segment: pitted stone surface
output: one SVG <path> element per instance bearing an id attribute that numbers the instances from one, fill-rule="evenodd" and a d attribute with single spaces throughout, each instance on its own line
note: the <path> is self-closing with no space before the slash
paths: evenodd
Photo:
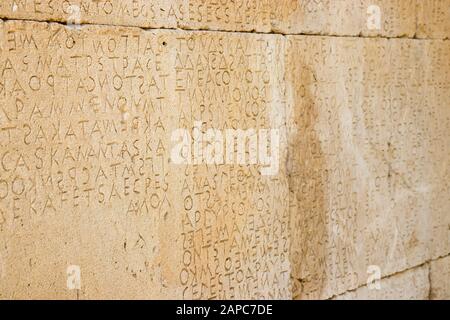
<path id="1" fill-rule="evenodd" d="M 335 298 L 335 300 L 416 300 L 427 300 L 430 292 L 429 271 L 427 266 L 423 266 L 400 273 L 387 278 L 385 278 L 378 282 L 374 282 L 369 285 L 364 286 L 354 291 L 346 293 Z"/>
<path id="2" fill-rule="evenodd" d="M 417 38 L 423 38 L 450 39 L 450 0 L 423 0 L 418 2 L 418 12 Z"/>
<path id="3" fill-rule="evenodd" d="M 430 270 L 431 290 L 431 294 L 430 298 L 436 300 L 450 300 L 450 257 L 446 257 L 430 262 Z"/>
<path id="4" fill-rule="evenodd" d="M 185 0 L 157 1 L 4 0 L 0 7 L 0 62 L 0 298 L 91 299 L 97 298 L 196 299 L 428 299 L 448 299 L 448 271 L 450 247 L 450 49 L 448 27 L 449 1 L 346 1 L 219 1 Z M 374 290 L 366 284 L 375 273 L 381 280 L 382 290 Z M 225 141 L 228 133 L 244 133 L 244 140 Z M 232 151 L 230 162 L 219 153 Z"/>
<path id="5" fill-rule="evenodd" d="M 238 0 L 234 1 L 214 0 L 54 0 L 5 0 L 0 3 L 0 17 L 11 19 L 20 19 L 63 22 L 73 24 L 81 23 L 132 26 L 147 28 L 176 28 L 209 30 L 259 32 L 272 33 L 356 36 L 411 37 L 417 36 L 427 38 L 449 38 L 449 11 L 450 0 L 343 0 L 339 1 L 325 0 Z"/>
<path id="6" fill-rule="evenodd" d="M 78 294 L 82 298 L 289 298 L 288 191 L 287 177 L 282 167 L 271 175 L 262 175 L 258 165 L 177 165 L 170 161 L 172 132 L 179 128 L 191 131 L 200 122 L 199 130 L 216 129 L 284 129 L 282 62 L 276 59 L 282 53 L 281 36 L 197 33 L 166 31 L 144 32 L 137 28 L 86 27 L 80 30 L 44 23 L 8 22 L 1 25 L 2 84 L 0 126 L 1 138 L 1 226 L 0 240 L 6 275 L 2 280 L 0 293 L 2 297 L 27 298 L 70 298 L 76 293 L 66 290 L 66 268 L 70 265 L 80 265 L 83 287 Z"/>
<path id="7" fill-rule="evenodd" d="M 291 251 L 294 298 L 327 298 L 361 286 L 367 281 L 367 269 L 372 265 L 379 266 L 383 277 L 414 267 L 449 252 L 449 184 L 450 152 L 448 140 L 450 129 L 449 87 L 448 78 L 450 46 L 447 41 L 428 41 L 315 37 L 290 36 L 289 61 L 293 96 L 288 126 L 291 130 L 289 171 L 291 199 Z"/>

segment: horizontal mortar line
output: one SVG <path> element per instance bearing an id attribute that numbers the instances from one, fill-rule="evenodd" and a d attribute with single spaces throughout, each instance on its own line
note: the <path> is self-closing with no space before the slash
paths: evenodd
<path id="1" fill-rule="evenodd" d="M 81 23 L 76 25 L 81 27 L 88 26 L 127 28 L 136 29 L 144 31 L 157 31 L 161 30 L 187 32 L 221 33 L 232 34 L 250 34 L 270 36 L 291 37 L 299 36 L 310 37 L 339 38 L 370 39 L 374 39 L 401 40 L 401 39 L 415 41 L 446 41 L 450 40 L 449 38 L 421 38 L 402 36 L 374 36 L 352 35 L 343 35 L 322 33 L 324 34 L 316 33 L 294 33 L 272 32 L 250 31 L 241 30 L 236 31 L 206 28 L 204 29 L 195 29 L 175 27 L 146 27 L 121 24 L 91 23 Z M 44 19 L 16 18 L 12 19 L 4 16 L 0 16 L 0 20 L 4 22 L 13 21 L 19 21 L 41 23 L 57 24 L 68 27 L 68 23 L 58 20 Z"/>
<path id="2" fill-rule="evenodd" d="M 379 281 L 385 280 L 405 273 L 428 265 L 433 262 L 450 257 L 450 253 L 448 253 L 443 255 L 436 258 L 433 258 L 414 266 L 409 267 L 405 269 L 383 276 Z M 331 300 L 345 294 L 355 292 L 358 290 L 367 286 L 367 284 L 363 284 L 355 288 L 347 290 L 341 293 L 335 294 L 328 298 L 327 299 L 327 300 Z M 431 287 L 431 282 L 430 285 Z"/>

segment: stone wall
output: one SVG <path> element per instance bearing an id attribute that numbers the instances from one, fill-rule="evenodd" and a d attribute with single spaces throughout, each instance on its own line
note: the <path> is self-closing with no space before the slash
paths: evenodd
<path id="1" fill-rule="evenodd" d="M 3 0 L 0 6 L 0 298 L 89 299 L 99 298 L 196 299 L 450 299 L 450 41 L 450 0 L 342 0 L 338 1 L 280 0 L 132 0 Z M 238 140 L 227 139 L 234 133 Z"/>

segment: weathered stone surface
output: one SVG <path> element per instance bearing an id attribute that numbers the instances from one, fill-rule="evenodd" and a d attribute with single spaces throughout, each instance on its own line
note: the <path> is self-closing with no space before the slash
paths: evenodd
<path id="1" fill-rule="evenodd" d="M 183 27 L 192 28 L 219 30 L 236 30 L 268 32 L 276 32 L 292 34 L 348 35 L 359 35 L 372 36 L 381 35 L 391 37 L 414 36 L 416 24 L 415 25 L 416 7 L 414 1 L 388 0 L 375 1 L 369 0 L 332 1 L 324 0 L 317 1 L 297 0 L 290 0 L 272 1 L 268 0 L 228 2 L 224 4 L 219 1 L 212 1 L 194 0 L 189 2 L 189 6 L 193 9 L 187 16 L 189 21 L 183 21 Z"/>
<path id="2" fill-rule="evenodd" d="M 288 25 L 280 28 L 288 33 L 293 34 L 301 33 L 327 35 L 375 36 L 398 37 L 413 37 L 415 32 L 415 22 L 416 10 L 415 1 L 387 0 L 371 1 L 373 0 L 359 0 L 357 1 L 295 1 L 297 4 L 297 8 L 288 18 L 280 21 L 289 21 Z"/>
<path id="3" fill-rule="evenodd" d="M 144 0 L 62 0 L 45 1 L 27 0 L 3 0 L 0 5 L 1 16 L 6 18 L 48 21 L 69 22 L 74 24 L 81 23 L 107 24 L 112 25 L 173 28 L 177 26 L 177 20 L 184 20 L 184 16 L 180 15 L 180 6 L 187 9 L 188 2 L 181 0 L 152 0 L 148 1 Z"/>
<path id="4" fill-rule="evenodd" d="M 431 294 L 430 298 L 437 300 L 450 300 L 450 258 L 449 256 L 436 260 L 430 262 L 430 270 L 431 290 Z"/>
<path id="5" fill-rule="evenodd" d="M 386 39 L 290 36 L 221 32 L 153 31 L 129 27 L 60 25 L 34 22 L 7 21 L 0 24 L 0 298 L 308 298 L 331 298 L 357 288 L 352 297 L 423 298 L 428 285 L 423 268 L 413 268 L 450 253 L 450 107 L 450 43 L 439 40 Z M 225 135 L 226 130 L 277 130 L 281 141 L 272 170 L 259 160 L 251 164 L 251 141 L 243 154 L 245 163 L 206 163 L 202 159 L 211 145 L 206 138 L 212 129 Z M 136 25 L 166 26 L 165 22 L 188 28 L 252 29 L 256 22 L 218 24 L 208 21 L 180 22 L 176 17 L 166 18 L 166 7 L 154 21 L 143 15 Z M 179 131 L 188 135 L 193 157 L 189 164 L 178 164 L 173 150 L 178 140 L 171 135 Z M 388 291 L 374 294 L 360 287 L 367 283 L 369 268 L 378 266 Z M 136 19 L 114 13 L 106 15 L 92 13 L 81 21 L 110 24 L 129 24 Z M 17 7 L 12 16 L 19 19 L 52 19 L 65 21 L 58 12 L 37 14 Z M 325 15 L 310 32 L 332 33 L 334 20 Z M 72 266 L 81 268 L 81 290 L 70 290 L 75 270 Z M 270 22 L 270 28 L 288 28 L 289 21 L 280 10 L 284 26 Z M 411 30 L 408 22 L 398 22 L 408 35 Z M 351 25 L 344 33 L 363 32 Z M 333 7 L 346 12 L 344 1 Z M 193 141 L 201 131 L 203 142 Z M 257 145 L 259 151 L 273 147 Z"/>
<path id="6" fill-rule="evenodd" d="M 0 39 L 2 75 L 0 126 L 0 218 L 0 244 L 4 275 L 0 283 L 1 298 L 290 298 L 287 176 L 282 165 L 270 175 L 262 175 L 263 165 L 195 165 L 177 165 L 171 157 L 174 142 L 171 136 L 178 128 L 192 130 L 200 122 L 200 129 L 279 129 L 281 134 L 284 126 L 283 62 L 276 58 L 284 55 L 280 36 L 163 31 L 147 32 L 131 28 L 87 27 L 79 30 L 53 24 L 28 22 L 2 22 Z M 67 268 L 74 265 L 81 269 L 81 290 L 67 290 Z"/>
<path id="7" fill-rule="evenodd" d="M 428 266 L 423 266 L 400 273 L 381 280 L 372 284 L 357 289 L 334 298 L 336 300 L 427 300 L 429 295 L 430 285 L 428 280 L 429 274 Z"/>
<path id="8" fill-rule="evenodd" d="M 450 0 L 422 0 L 418 2 L 418 15 L 417 38 L 429 38 L 450 39 Z"/>
<path id="9" fill-rule="evenodd" d="M 383 277 L 422 264 L 433 256 L 449 253 L 449 183 L 450 153 L 448 135 L 450 131 L 449 87 L 448 76 L 450 47 L 447 41 L 428 41 L 310 37 L 291 36 L 288 63 L 291 67 L 293 95 L 290 123 L 290 189 L 293 296 L 297 298 L 327 298 L 358 287 L 366 283 L 368 267 L 379 266 Z"/>
<path id="10" fill-rule="evenodd" d="M 230 1 L 216 0 L 153 0 L 149 1 L 139 0 L 70 0 L 55 0 L 51 1 L 35 0 L 3 0 L 0 5 L 0 16 L 4 18 L 50 20 L 74 23 L 87 23 L 162 28 L 205 29 L 210 30 L 276 32 L 294 34 L 345 35 L 357 36 L 414 37 L 419 28 L 421 37 L 440 38 L 449 36 L 448 0 L 443 1 L 365 0 L 348 0 L 340 1 L 322 0 L 318 1 L 302 0 L 255 0 L 251 1 L 245 0 Z M 419 27 L 415 24 L 419 18 Z"/>

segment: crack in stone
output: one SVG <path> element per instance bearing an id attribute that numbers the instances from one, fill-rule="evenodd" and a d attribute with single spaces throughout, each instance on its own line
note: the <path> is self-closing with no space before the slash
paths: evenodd
<path id="1" fill-rule="evenodd" d="M 231 34 L 246 34 L 269 35 L 285 37 L 300 36 L 334 38 L 344 38 L 367 39 L 407 39 L 417 41 L 448 41 L 449 37 L 442 38 L 434 37 L 424 38 L 417 38 L 417 27 L 413 37 L 408 37 L 407 35 L 389 36 L 382 36 L 378 35 L 370 36 L 364 36 L 360 33 L 356 35 L 347 34 L 325 33 L 302 32 L 296 33 L 289 33 L 273 30 L 270 32 L 264 32 L 253 30 L 248 31 L 244 30 L 237 30 L 235 31 L 209 28 L 192 28 L 182 27 L 177 23 L 177 27 L 145 27 L 133 25 L 123 24 L 88 23 L 84 22 L 77 25 L 81 28 L 85 26 L 89 26 L 125 28 L 133 28 L 145 31 L 162 31 L 166 30 L 171 31 L 198 32 L 224 33 Z M 51 23 L 65 26 L 69 26 L 66 22 L 56 19 L 41 19 L 19 18 L 8 18 L 10 17 L 0 15 L 0 21 L 6 22 L 7 21 L 18 21 L 42 23 Z"/>
<path id="2" fill-rule="evenodd" d="M 427 266 L 428 270 L 429 291 L 428 295 L 428 299 L 431 300 L 430 298 L 432 294 L 431 277 L 431 262 L 433 262 L 450 257 L 450 253 L 448 253 L 448 254 L 440 256 L 439 257 L 430 259 L 420 264 L 401 270 L 388 275 L 386 275 L 380 279 L 380 281 L 394 277 L 395 277 L 402 274 L 422 267 Z M 327 300 L 332 300 L 342 295 L 349 293 L 355 292 L 359 289 L 363 288 L 367 286 L 367 284 L 363 284 L 363 285 L 357 287 L 353 289 L 350 289 L 340 293 L 332 295 L 331 297 L 327 298 Z"/>

